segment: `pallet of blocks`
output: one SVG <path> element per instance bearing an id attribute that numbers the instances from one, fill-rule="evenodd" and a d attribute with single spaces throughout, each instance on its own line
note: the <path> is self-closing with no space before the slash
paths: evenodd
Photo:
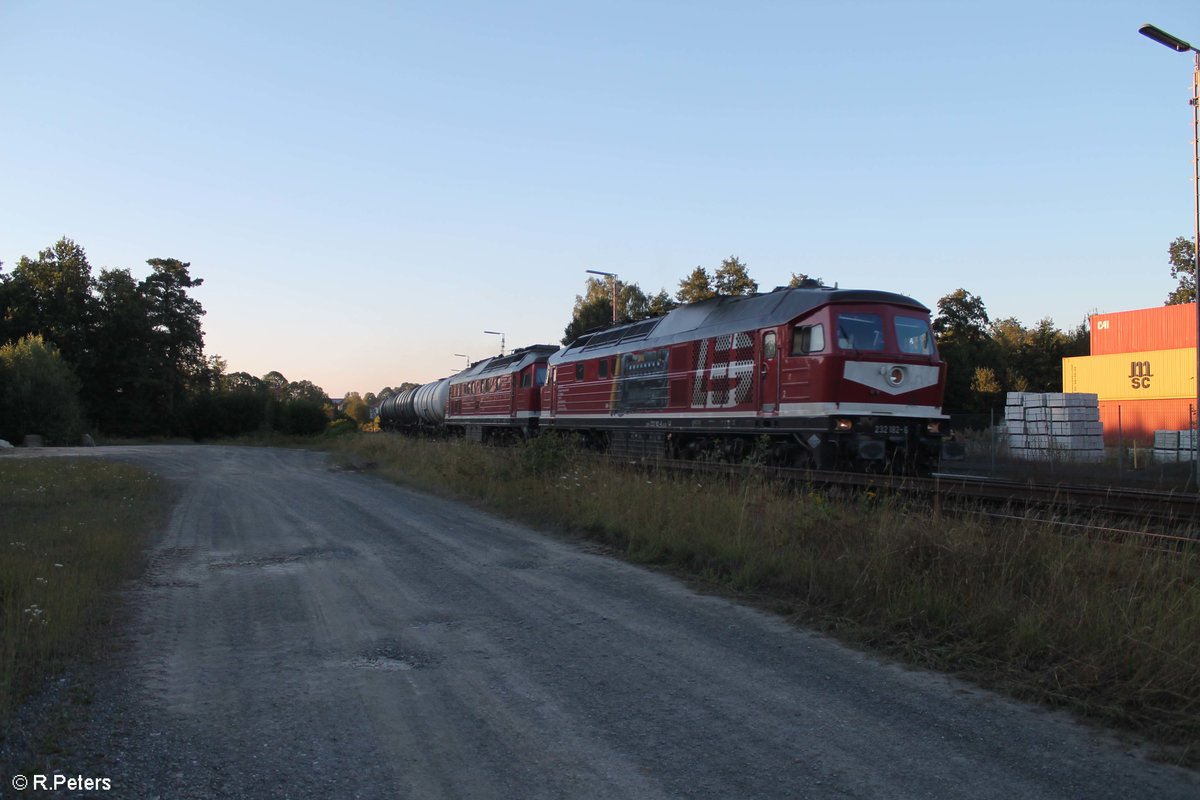
<path id="1" fill-rule="evenodd" d="M 1195 447 L 1193 439 L 1194 433 L 1190 430 L 1155 430 L 1154 435 L 1154 441 L 1153 458 L 1158 463 L 1169 463 L 1190 462 L 1195 460 Z"/>
<path id="2" fill-rule="evenodd" d="M 1047 393 L 1009 392 L 1006 397 L 1005 418 L 1009 451 L 1013 458 L 1034 461 L 1065 461 L 1091 463 L 1100 462 L 1104 459 L 1103 431 L 1099 416 L 1098 397 L 1092 393 Z"/>

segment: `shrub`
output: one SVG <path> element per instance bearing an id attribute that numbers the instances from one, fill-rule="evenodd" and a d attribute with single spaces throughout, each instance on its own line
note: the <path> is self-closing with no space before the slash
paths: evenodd
<path id="1" fill-rule="evenodd" d="M 25 434 L 40 434 L 50 442 L 66 442 L 77 438 L 83 428 L 79 400 L 80 383 L 71 366 L 64 360 L 56 347 L 38 335 L 30 335 L 0 347 L 0 437 L 17 444 Z"/>
<path id="2" fill-rule="evenodd" d="M 204 392 L 194 395 L 190 400 L 187 410 L 187 431 L 194 439 L 199 440 L 223 437 L 233 437 L 259 431 L 266 426 L 268 395 L 248 390 L 239 389 L 226 392 Z"/>
<path id="3" fill-rule="evenodd" d="M 359 428 L 358 424 L 354 419 L 348 418 L 341 418 L 329 424 L 325 431 L 326 436 L 341 436 L 353 434 L 357 432 Z"/>
<path id="4" fill-rule="evenodd" d="M 314 435 L 323 432 L 329 424 L 329 419 L 320 403 L 310 400 L 301 399 L 280 402 L 274 415 L 273 424 L 274 429 L 281 433 L 295 435 Z"/>
<path id="5" fill-rule="evenodd" d="M 573 440 L 554 434 L 545 434 L 529 440 L 519 449 L 520 468 L 527 474 L 539 476 L 561 471 L 568 465 L 578 452 L 578 446 Z"/>

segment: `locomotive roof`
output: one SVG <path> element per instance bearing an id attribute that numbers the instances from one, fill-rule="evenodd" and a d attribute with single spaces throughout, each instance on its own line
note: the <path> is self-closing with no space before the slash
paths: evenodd
<path id="1" fill-rule="evenodd" d="M 505 356 L 497 356 L 485 359 L 475 363 L 450 378 L 450 383 L 455 384 L 486 375 L 502 374 L 519 371 L 530 364 L 545 358 L 560 348 L 554 345 L 532 345 L 527 347 L 517 349 Z"/>
<path id="2" fill-rule="evenodd" d="M 676 308 L 664 316 L 610 327 L 581 336 L 551 359 L 551 363 L 591 357 L 769 327 L 789 322 L 821 306 L 833 303 L 882 303 L 905 306 L 928 313 L 929 309 L 911 297 L 884 291 L 822 287 L 816 288 L 781 288 L 770 292 L 747 296 L 720 296 Z"/>

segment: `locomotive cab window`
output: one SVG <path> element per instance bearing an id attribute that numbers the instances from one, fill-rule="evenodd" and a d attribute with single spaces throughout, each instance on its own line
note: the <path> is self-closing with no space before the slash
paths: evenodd
<path id="1" fill-rule="evenodd" d="M 844 313 L 837 316 L 837 338 L 839 348 L 860 351 L 880 351 L 884 349 L 883 327 L 880 315 L 868 313 Z"/>
<path id="2" fill-rule="evenodd" d="M 541 387 L 546 383 L 547 371 L 546 366 L 537 366 L 534 378 L 536 386 Z"/>
<path id="3" fill-rule="evenodd" d="M 583 380 L 584 376 L 584 362 L 577 362 L 575 366 L 575 380 L 579 381 Z"/>
<path id="4" fill-rule="evenodd" d="M 791 341 L 790 355 L 795 356 L 823 351 L 825 347 L 823 324 L 806 326 L 798 326 L 794 329 Z"/>
<path id="5" fill-rule="evenodd" d="M 606 378 L 608 375 L 608 359 L 601 359 L 598 363 L 598 370 L 599 378 Z"/>
<path id="6" fill-rule="evenodd" d="M 930 355 L 934 353 L 933 338 L 928 323 L 923 319 L 897 316 L 895 320 L 896 333 L 900 351 L 904 353 Z"/>
<path id="7" fill-rule="evenodd" d="M 530 371 L 526 370 L 522 375 L 520 384 L 521 388 L 529 388 L 532 383 L 532 376 Z"/>

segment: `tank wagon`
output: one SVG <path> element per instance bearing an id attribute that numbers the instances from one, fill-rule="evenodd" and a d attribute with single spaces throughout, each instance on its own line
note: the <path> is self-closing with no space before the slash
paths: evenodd
<path id="1" fill-rule="evenodd" d="M 946 416 L 941 409 L 946 372 L 931 333 L 929 309 L 910 297 L 883 291 L 801 287 L 742 297 L 718 297 L 677 308 L 664 316 L 589 332 L 564 348 L 539 344 L 473 364 L 461 373 L 389 397 L 380 407 L 381 427 L 396 430 L 448 430 L 479 440 L 525 437 L 547 430 L 581 435 L 594 446 L 633 456 L 695 457 L 712 451 L 734 460 L 756 450 L 775 463 L 821 468 L 927 470 L 937 463 Z"/>
<path id="2" fill-rule="evenodd" d="M 386 430 L 439 430 L 444 422 L 445 412 L 445 394 L 448 378 L 443 378 L 431 383 L 405 389 L 384 400 L 380 406 L 379 416 L 381 427 Z"/>
<path id="3" fill-rule="evenodd" d="M 388 396 L 380 403 L 377 415 L 381 430 L 397 430 L 400 426 L 400 414 L 397 406 L 402 395 L 411 392 L 411 390 L 403 390 Z"/>
<path id="4" fill-rule="evenodd" d="M 927 308 L 911 298 L 885 291 L 820 288 L 783 288 L 749 297 L 718 297 L 678 308 L 663 317 L 608 328 L 582 337 L 549 358 L 549 378 L 542 394 L 542 427 L 579 432 L 603 446 L 632 455 L 665 453 L 682 458 L 716 450 L 735 460 L 754 447 L 764 448 L 772 462 L 820 468 L 895 467 L 921 471 L 936 463 L 941 447 L 945 366 L 936 351 Z"/>

